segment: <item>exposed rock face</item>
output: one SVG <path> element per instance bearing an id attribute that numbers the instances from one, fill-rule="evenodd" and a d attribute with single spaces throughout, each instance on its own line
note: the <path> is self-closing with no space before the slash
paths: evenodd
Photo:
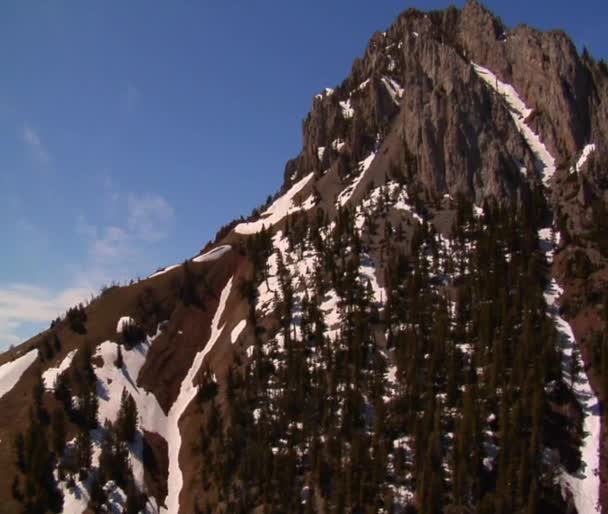
<path id="1" fill-rule="evenodd" d="M 588 142 L 597 141 L 599 154 L 605 153 L 605 134 L 608 129 L 607 106 L 600 99 L 606 94 L 607 70 L 579 55 L 570 39 L 562 31 L 542 32 L 523 25 L 510 30 L 476 1 L 469 1 L 462 11 L 451 9 L 426 14 L 411 10 L 404 13 L 386 33 L 373 35 L 363 58 L 355 61 L 351 74 L 334 92 L 318 95 L 304 124 L 304 147 L 299 157 L 285 168 L 287 185 L 310 169 L 322 172 L 341 159 L 340 167 L 350 167 L 374 147 L 374 134 L 383 135 L 391 124 L 396 125 L 408 150 L 416 159 L 417 177 L 431 196 L 463 194 L 480 202 L 488 195 L 501 200 L 513 197 L 518 189 L 519 169 L 523 164 L 530 173 L 534 171 L 534 159 L 513 123 L 503 102 L 497 101 L 471 70 L 472 61 L 493 71 L 499 79 L 513 86 L 532 111 L 529 122 L 561 166 L 569 164 Z M 382 80 L 386 76 L 404 88 L 403 100 L 393 102 Z M 337 139 L 345 143 L 341 156 L 329 146 Z M 341 104 L 348 101 L 353 117 L 345 117 Z M 318 147 L 327 147 L 321 160 L 318 156 Z"/>

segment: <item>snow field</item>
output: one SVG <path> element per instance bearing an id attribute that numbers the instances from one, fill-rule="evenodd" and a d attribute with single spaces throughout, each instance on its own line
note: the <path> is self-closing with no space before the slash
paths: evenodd
<path id="1" fill-rule="evenodd" d="M 479 77 L 492 89 L 504 98 L 510 108 L 511 116 L 519 131 L 525 140 L 535 156 L 538 162 L 538 168 L 543 182 L 547 187 L 556 170 L 555 160 L 542 142 L 539 135 L 534 132 L 526 123 L 527 119 L 533 111 L 527 107 L 525 103 L 515 89 L 510 85 L 499 80 L 493 72 L 477 64 L 472 63 L 473 68 Z"/>
<path id="2" fill-rule="evenodd" d="M 38 356 L 38 350 L 34 349 L 12 361 L 6 363 L 0 366 L 0 399 L 11 390 L 18 382 L 23 374 L 34 362 Z"/>
<path id="3" fill-rule="evenodd" d="M 313 206 L 308 201 L 304 204 L 299 206 L 294 203 L 294 199 L 313 177 L 315 173 L 310 173 L 295 184 L 283 195 L 276 200 L 261 216 L 257 221 L 240 223 L 234 229 L 235 233 L 246 235 L 254 234 L 259 232 L 265 227 L 269 228 L 273 226 L 286 216 L 295 212 L 308 209 Z"/>

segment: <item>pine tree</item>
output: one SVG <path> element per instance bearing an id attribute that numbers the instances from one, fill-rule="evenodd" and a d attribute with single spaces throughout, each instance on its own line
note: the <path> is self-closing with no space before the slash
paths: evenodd
<path id="1" fill-rule="evenodd" d="M 80 479 L 83 480 L 87 477 L 91 467 L 92 457 L 92 444 L 90 434 L 88 429 L 81 429 L 77 435 L 76 442 L 76 461 Z"/>
<path id="2" fill-rule="evenodd" d="M 116 426 L 117 436 L 119 440 L 131 443 L 134 441 L 137 433 L 138 423 L 138 415 L 136 403 L 132 396 L 124 389 L 123 389 L 120 408 L 117 417 Z"/>

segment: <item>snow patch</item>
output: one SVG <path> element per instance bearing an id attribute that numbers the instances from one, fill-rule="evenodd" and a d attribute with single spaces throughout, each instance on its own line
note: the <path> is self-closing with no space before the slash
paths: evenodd
<path id="1" fill-rule="evenodd" d="M 499 80 L 493 72 L 475 63 L 471 64 L 479 77 L 492 89 L 504 98 L 510 108 L 510 112 L 516 126 L 538 161 L 538 167 L 543 182 L 547 187 L 556 170 L 555 161 L 537 134 L 527 125 L 526 121 L 532 112 L 526 105 L 515 89 L 510 85 Z"/>
<path id="2" fill-rule="evenodd" d="M 330 340 L 337 340 L 340 332 L 340 324 L 341 320 L 339 307 L 340 299 L 336 292 L 332 289 L 326 294 L 320 307 L 320 309 L 324 314 L 324 322 L 327 327 L 325 334 Z"/>
<path id="3" fill-rule="evenodd" d="M 342 152 L 341 151 L 345 145 L 345 143 L 344 141 L 340 139 L 335 139 L 331 144 L 332 149 L 338 152 Z"/>
<path id="4" fill-rule="evenodd" d="M 363 178 L 366 172 L 369 168 L 374 159 L 376 154 L 373 151 L 367 158 L 359 162 L 359 169 L 360 173 L 351 184 L 340 193 L 336 201 L 340 206 L 344 206 L 350 199 L 352 195 Z"/>
<path id="5" fill-rule="evenodd" d="M 582 514 L 599 513 L 599 489 L 600 485 L 599 474 L 599 454 L 601 425 L 599 401 L 592 389 L 588 379 L 580 353 L 575 350 L 577 346 L 571 327 L 559 314 L 558 300 L 563 291 L 553 278 L 544 294 L 549 309 L 549 313 L 553 319 L 558 333 L 559 343 L 564 359 L 563 367 L 566 380 L 570 379 L 573 390 L 581 407 L 584 416 L 583 427 L 583 436 L 581 448 L 582 465 L 580 469 L 573 475 L 563 471 L 562 475 L 564 484 L 572 493 L 577 511 Z M 574 358 L 577 362 L 578 376 L 570 376 L 571 363 Z"/>
<path id="6" fill-rule="evenodd" d="M 369 281 L 374 295 L 374 299 L 378 306 L 381 307 L 386 299 L 385 289 L 379 285 L 376 275 L 376 268 L 373 261 L 366 254 L 362 254 L 362 262 L 359 270 L 362 276 Z"/>
<path id="7" fill-rule="evenodd" d="M 558 344 L 563 356 L 563 371 L 565 379 L 570 381 L 574 393 L 580 405 L 584 417 L 583 424 L 583 436 L 581 448 L 582 466 L 576 473 L 572 475 L 563 470 L 562 475 L 563 487 L 567 488 L 572 494 L 577 511 L 582 514 L 599 513 L 599 464 L 600 433 L 601 431 L 600 404 L 590 384 L 580 352 L 576 351 L 577 346 L 571 326 L 559 313 L 559 299 L 564 292 L 553 278 L 543 294 L 548 307 L 548 312 L 555 324 L 558 334 Z M 559 241 L 559 234 L 555 233 L 549 228 L 543 228 L 539 232 L 540 245 L 548 261 L 552 263 L 554 252 L 554 241 Z M 576 363 L 577 375 L 571 377 L 572 363 L 574 359 Z"/>
<path id="8" fill-rule="evenodd" d="M 324 146 L 320 146 L 317 150 L 317 155 L 319 160 L 322 161 L 325 152 L 325 148 Z"/>
<path id="9" fill-rule="evenodd" d="M 11 390 L 18 382 L 25 371 L 31 366 L 38 356 L 38 350 L 34 349 L 20 357 L 10 362 L 8 362 L 0 366 L 0 399 Z"/>
<path id="10" fill-rule="evenodd" d="M 316 95 L 315 98 L 320 99 L 321 99 L 326 96 L 331 96 L 334 92 L 334 90 L 330 88 L 325 88 L 323 92 L 319 94 Z"/>
<path id="11" fill-rule="evenodd" d="M 124 316 L 119 319 L 119 320 L 117 324 L 116 331 L 119 334 L 123 332 L 126 326 L 132 325 L 136 323 L 135 322 L 134 319 L 128 316 Z"/>
<path id="12" fill-rule="evenodd" d="M 62 512 L 66 514 L 81 514 L 86 511 L 90 498 L 89 492 L 86 484 L 77 479 L 77 474 L 75 478 L 75 483 L 73 487 L 68 487 L 66 482 L 58 482 L 58 486 L 63 496 L 63 503 Z"/>
<path id="13" fill-rule="evenodd" d="M 148 337 L 146 341 L 134 346 L 131 350 L 121 347 L 123 362 L 123 368 L 116 367 L 118 355 L 118 344 L 111 341 L 105 341 L 98 347 L 95 356 L 102 358 L 103 366 L 94 368 L 97 379 L 97 392 L 99 400 L 98 420 L 102 426 L 106 420 L 112 422 L 116 420 L 120 407 L 121 398 L 123 389 L 132 396 L 136 404 L 139 416 L 140 426 L 145 430 L 166 437 L 166 417 L 155 396 L 137 385 L 138 376 L 144 364 L 148 353 L 154 341 L 160 334 L 160 328 L 154 336 Z"/>
<path id="14" fill-rule="evenodd" d="M 231 343 L 234 344 L 238 339 L 240 335 L 246 327 L 247 323 L 246 319 L 243 319 L 235 326 L 231 332 Z"/>
<path id="15" fill-rule="evenodd" d="M 589 157 L 595 150 L 595 144 L 587 144 L 583 149 L 582 153 L 574 167 L 570 168 L 570 173 L 579 172 L 583 167 L 587 161 Z"/>
<path id="16" fill-rule="evenodd" d="M 423 218 L 416 212 L 413 206 L 402 199 L 399 199 L 394 205 L 393 207 L 398 210 L 402 210 L 408 212 L 418 223 L 423 224 L 424 222 Z"/>
<path id="17" fill-rule="evenodd" d="M 360 83 L 359 86 L 357 88 L 358 91 L 365 89 L 370 82 L 370 80 L 369 78 Z"/>
<path id="18" fill-rule="evenodd" d="M 166 273 L 181 266 L 181 264 L 175 264 L 177 265 L 172 265 L 162 269 L 148 276 L 150 277 L 147 278 L 152 278 L 157 277 Z"/>
<path id="19" fill-rule="evenodd" d="M 48 368 L 42 375 L 42 379 L 46 390 L 55 390 L 55 384 L 58 376 L 68 369 L 73 359 L 77 352 L 77 350 L 71 350 L 65 357 L 59 365 L 60 366 Z"/>
<path id="20" fill-rule="evenodd" d="M 394 103 L 398 106 L 405 90 L 395 81 L 389 77 L 382 77 L 381 81 L 385 86 Z"/>
<path id="21" fill-rule="evenodd" d="M 221 245 L 203 254 L 193 258 L 193 262 L 201 263 L 204 262 L 208 262 L 213 261 L 218 259 L 224 255 L 231 250 L 231 245 Z"/>
<path id="22" fill-rule="evenodd" d="M 251 222 L 240 223 L 233 229 L 237 233 L 247 235 L 258 233 L 265 227 L 269 228 L 288 215 L 306 208 L 305 205 L 298 206 L 294 204 L 294 199 L 301 190 L 310 182 L 315 173 L 310 173 L 295 184 L 283 195 L 276 200 L 261 216 L 258 220 Z"/>
<path id="23" fill-rule="evenodd" d="M 203 350 L 197 353 L 191 367 L 182 383 L 178 397 L 169 412 L 168 418 L 167 437 L 169 464 L 167 484 L 168 488 L 166 503 L 166 507 L 161 509 L 162 513 L 174 514 L 180 511 L 179 497 L 183 484 L 183 477 L 179 462 L 179 456 L 182 443 L 179 427 L 180 418 L 196 395 L 197 391 L 194 381 L 203 363 L 205 357 L 214 346 L 222 333 L 225 325 L 220 326 L 221 319 L 232 287 L 233 278 L 231 278 L 222 291 L 218 305 L 211 324 L 211 334 Z"/>
<path id="24" fill-rule="evenodd" d="M 345 101 L 340 101 L 339 104 L 342 110 L 342 114 L 345 119 L 349 119 L 353 118 L 354 114 L 354 109 L 351 105 L 351 103 L 350 98 Z"/>

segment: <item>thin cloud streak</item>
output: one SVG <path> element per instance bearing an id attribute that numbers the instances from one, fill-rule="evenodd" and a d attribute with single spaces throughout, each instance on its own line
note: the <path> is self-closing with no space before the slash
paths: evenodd
<path id="1" fill-rule="evenodd" d="M 23 341 L 23 335 L 31 324 L 40 327 L 64 313 L 69 307 L 88 300 L 100 291 L 101 287 L 117 281 L 135 277 L 132 270 L 144 262 L 150 246 L 159 242 L 168 236 L 174 223 L 175 211 L 165 198 L 156 193 L 122 193 L 110 188 L 107 194 L 118 195 L 119 204 L 125 205 L 126 211 L 123 223 L 96 226 L 90 223 L 83 215 L 77 216 L 74 230 L 81 240 L 87 256 L 82 266 L 75 267 L 68 287 L 59 290 L 21 283 L 0 284 L 0 352 L 6 346 Z"/>
<path id="2" fill-rule="evenodd" d="M 41 164 L 49 164 L 51 160 L 51 156 L 42 141 L 41 138 L 35 129 L 26 123 L 22 126 L 20 134 L 22 142 L 24 143 L 33 157 Z"/>

